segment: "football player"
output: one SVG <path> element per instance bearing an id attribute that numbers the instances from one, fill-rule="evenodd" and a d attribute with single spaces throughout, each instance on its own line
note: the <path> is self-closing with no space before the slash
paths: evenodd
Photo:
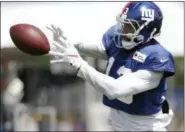
<path id="1" fill-rule="evenodd" d="M 109 119 L 114 130 L 119 131 L 166 131 L 166 127 L 171 121 L 173 114 L 172 110 L 169 107 L 165 97 L 165 94 L 167 90 L 167 86 L 166 81 L 168 77 L 173 76 L 175 72 L 173 56 L 154 38 L 160 35 L 163 17 L 163 15 L 159 7 L 154 2 L 129 2 L 117 17 L 117 24 L 109 28 L 104 34 L 102 40 L 102 44 L 87 44 L 81 43 L 75 44 L 71 44 L 64 36 L 60 28 L 53 26 L 49 28 L 53 33 L 54 44 L 57 48 L 53 49 L 48 53 L 56 58 L 50 61 L 54 63 L 66 62 L 78 70 L 77 76 L 83 79 L 92 85 L 97 90 L 103 93 L 103 104 L 111 108 Z M 108 66 L 107 64 L 106 75 L 97 71 L 81 58 L 79 52 L 96 58 L 108 60 Z"/>

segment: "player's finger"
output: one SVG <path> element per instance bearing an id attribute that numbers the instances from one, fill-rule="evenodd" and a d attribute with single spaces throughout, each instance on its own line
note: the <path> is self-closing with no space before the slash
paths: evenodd
<path id="1" fill-rule="evenodd" d="M 57 29 L 57 27 L 53 25 L 50 26 L 54 29 L 55 33 L 57 33 L 57 35 L 59 35 Z"/>
<path id="2" fill-rule="evenodd" d="M 68 38 L 64 36 L 64 32 L 62 31 L 60 27 L 57 27 L 58 35 L 60 36 L 65 40 Z"/>
<path id="3" fill-rule="evenodd" d="M 68 43 L 63 37 L 62 38 L 61 36 L 59 40 L 58 40 L 63 46 L 67 48 L 68 46 L 69 48 Z"/>
<path id="4" fill-rule="evenodd" d="M 57 63 L 65 62 L 65 60 L 61 59 L 57 60 L 50 60 L 51 65 L 52 64 Z"/>
<path id="5" fill-rule="evenodd" d="M 67 37 L 63 36 L 62 36 L 66 41 L 67 39 Z"/>
<path id="6" fill-rule="evenodd" d="M 59 52 L 64 50 L 58 47 L 58 46 L 53 43 L 51 44 L 50 45 L 50 51 L 59 51 Z"/>
<path id="7" fill-rule="evenodd" d="M 46 26 L 46 28 L 52 32 L 53 33 L 55 33 L 53 29 L 49 27 Z"/>
<path id="8" fill-rule="evenodd" d="M 60 44 L 56 43 L 53 43 L 53 45 L 57 48 L 58 48 L 63 51 L 65 51 L 65 47 Z"/>
<path id="9" fill-rule="evenodd" d="M 56 56 L 64 57 L 63 56 L 65 55 L 59 52 L 53 51 L 49 51 L 49 53 L 48 54 L 55 57 Z"/>
<path id="10" fill-rule="evenodd" d="M 62 32 L 61 28 L 58 27 L 57 29 L 59 36 L 63 36 L 63 30 Z"/>

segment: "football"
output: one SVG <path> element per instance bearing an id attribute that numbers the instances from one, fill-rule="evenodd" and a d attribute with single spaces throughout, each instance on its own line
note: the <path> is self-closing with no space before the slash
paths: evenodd
<path id="1" fill-rule="evenodd" d="M 38 56 L 46 54 L 49 52 L 50 48 L 49 42 L 45 34 L 38 28 L 32 25 L 28 24 L 17 24 L 10 27 L 10 35 L 13 42 L 18 49 L 25 53 L 32 55 Z"/>

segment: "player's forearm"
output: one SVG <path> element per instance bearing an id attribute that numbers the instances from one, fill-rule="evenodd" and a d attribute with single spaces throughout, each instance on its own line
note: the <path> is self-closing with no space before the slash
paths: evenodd
<path id="1" fill-rule="evenodd" d="M 99 72 L 97 71 L 93 68 L 88 65 L 83 65 L 80 69 L 78 73 L 78 76 L 82 78 L 88 82 L 97 90 L 101 92 L 106 95 L 109 99 L 113 99 L 125 96 L 129 96 L 132 95 L 149 90 L 154 88 L 157 87 L 160 81 L 160 79 L 162 75 L 156 75 L 153 77 L 152 78 L 150 73 L 145 73 L 145 77 L 141 78 L 142 74 L 138 73 L 137 73 L 139 77 L 136 75 L 132 73 L 133 74 L 128 74 L 123 76 L 118 79 L 115 79 Z M 146 79 L 147 78 L 149 79 Z"/>
<path id="2" fill-rule="evenodd" d="M 112 92 L 110 87 L 114 84 L 109 82 L 114 82 L 115 79 L 99 72 L 95 70 L 95 69 L 88 65 L 82 65 L 77 75 L 78 76 L 80 77 L 92 85 L 97 91 L 101 92 L 111 98 L 113 96 L 113 92 Z"/>
<path id="3" fill-rule="evenodd" d="M 83 55 L 89 56 L 95 58 L 104 59 L 102 60 L 107 60 L 107 58 L 108 58 L 105 50 L 103 46 L 104 45 L 98 44 L 94 44 L 88 43 L 90 44 L 81 43 L 77 43 L 73 45 L 77 48 L 80 53 L 81 54 L 85 54 Z"/>

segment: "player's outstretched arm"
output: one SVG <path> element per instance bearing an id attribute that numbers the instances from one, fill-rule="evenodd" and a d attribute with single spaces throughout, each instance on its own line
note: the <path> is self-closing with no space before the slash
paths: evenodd
<path id="1" fill-rule="evenodd" d="M 110 77 L 97 71 L 85 62 L 81 57 L 74 45 L 69 43 L 67 40 L 62 37 L 58 37 L 55 41 L 54 44 L 57 48 L 57 50 L 52 51 L 52 50 L 48 53 L 55 58 L 57 58 L 55 60 L 51 60 L 51 63 L 55 63 L 66 62 L 75 68 L 79 70 L 77 75 L 83 79 L 87 81 L 99 91 L 100 91 L 111 99 L 119 98 L 119 97 L 132 95 L 145 91 L 152 89 L 158 86 L 159 83 L 163 75 L 163 73 L 159 72 L 155 72 L 144 70 L 136 71 L 138 72 L 129 73 L 120 77 L 117 79 Z"/>
<path id="2" fill-rule="evenodd" d="M 162 72 L 156 72 L 145 70 L 140 70 L 136 72 L 126 74 L 122 76 L 117 79 L 115 79 L 111 77 L 101 73 L 95 70 L 95 69 L 88 65 L 82 65 L 79 70 L 78 75 L 80 77 L 88 82 L 97 90 L 101 92 L 106 95 L 109 99 L 114 99 L 125 96 L 129 96 L 146 91 L 154 88 L 158 86 L 163 74 Z"/>
<path id="3" fill-rule="evenodd" d="M 78 50 L 80 54 L 91 57 L 95 58 L 104 59 L 102 60 L 107 60 L 108 58 L 104 47 L 102 43 L 96 44 L 91 43 L 87 43 L 79 42 L 80 43 L 75 43 L 74 45 L 76 49 L 77 47 L 77 51 Z"/>
<path id="4" fill-rule="evenodd" d="M 136 72 L 126 74 L 122 76 L 117 79 L 115 79 L 109 76 L 99 72 L 89 65 L 82 59 L 73 45 L 72 45 L 67 48 L 68 49 L 63 48 L 63 52 L 59 53 L 54 51 L 50 51 L 50 55 L 54 56 L 58 56 L 56 57 L 57 59 L 55 60 L 51 60 L 51 63 L 55 63 L 66 62 L 68 63 L 75 68 L 79 70 L 77 76 L 81 77 L 83 79 L 88 82 L 97 90 L 101 92 L 106 95 L 109 99 L 115 99 L 121 97 L 128 96 L 143 92 L 154 88 L 157 87 L 163 75 L 163 73 L 144 70 L 140 70 Z"/>

